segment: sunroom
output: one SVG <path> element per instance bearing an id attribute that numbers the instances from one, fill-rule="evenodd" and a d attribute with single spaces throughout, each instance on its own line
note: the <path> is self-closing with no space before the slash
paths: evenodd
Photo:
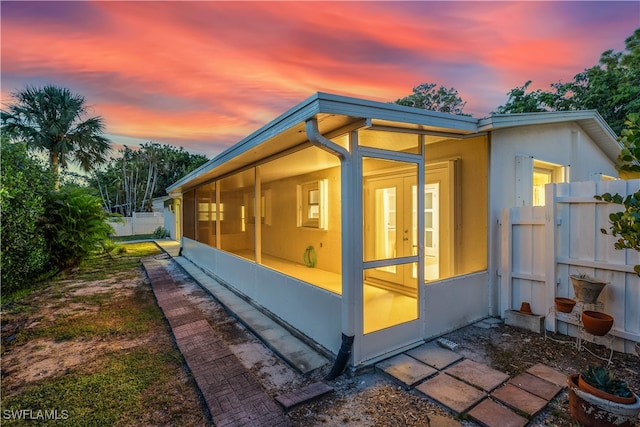
<path id="1" fill-rule="evenodd" d="M 183 255 L 231 289 L 326 352 L 336 355 L 344 338 L 353 339 L 350 363 L 356 369 L 488 315 L 488 135 L 477 131 L 476 119 L 321 93 L 316 94 L 233 146 L 167 189 L 178 204 L 176 212 Z"/>

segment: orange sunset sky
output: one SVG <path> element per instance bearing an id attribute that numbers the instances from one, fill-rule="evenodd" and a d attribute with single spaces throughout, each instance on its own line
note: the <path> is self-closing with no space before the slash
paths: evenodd
<path id="1" fill-rule="evenodd" d="M 433 2 L 429 1 L 399 2 L 85 2 L 1 1 L 1 90 L 3 110 L 11 100 L 10 94 L 29 85 L 55 84 L 84 95 L 94 114 L 105 118 L 107 135 L 116 148 L 151 141 L 182 147 L 193 153 L 213 156 L 318 91 L 388 102 L 406 96 L 420 83 L 429 82 L 457 89 L 467 104 L 464 111 L 479 119 L 507 101 L 507 91 L 533 79 L 532 88 L 549 89 L 549 83 L 572 80 L 574 75 L 598 63 L 601 53 L 606 50 L 623 51 L 624 41 L 640 24 L 640 2 L 576 1 Z"/>

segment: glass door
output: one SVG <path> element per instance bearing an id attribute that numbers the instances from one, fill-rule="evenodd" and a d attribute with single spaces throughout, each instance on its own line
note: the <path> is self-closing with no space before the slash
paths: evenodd
<path id="1" fill-rule="evenodd" d="M 417 255 L 417 202 L 415 176 L 405 176 L 400 174 L 379 178 L 373 177 L 366 179 L 365 206 L 366 239 L 369 244 L 364 249 L 368 251 L 367 259 L 380 260 L 408 257 Z M 411 295 L 416 296 L 416 272 L 405 265 L 385 265 L 371 270 L 366 277 L 371 281 L 375 282 L 380 286 L 393 286 Z"/>
<path id="2" fill-rule="evenodd" d="M 401 333 L 392 338 L 405 340 L 411 338 L 411 334 L 419 335 L 418 323 L 419 313 L 419 285 L 421 278 L 416 273 L 422 265 L 419 259 L 419 223 L 423 220 L 417 216 L 419 203 L 417 191 L 418 185 L 418 164 L 399 161 L 364 157 L 363 162 L 363 254 L 364 258 L 363 285 L 363 331 L 365 335 L 393 330 L 397 333 L 397 328 L 403 326 L 412 330 L 408 337 Z"/>

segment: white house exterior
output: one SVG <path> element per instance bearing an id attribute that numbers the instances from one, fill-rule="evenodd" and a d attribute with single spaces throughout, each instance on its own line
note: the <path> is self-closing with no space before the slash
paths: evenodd
<path id="1" fill-rule="evenodd" d="M 598 113 L 593 111 L 560 112 L 496 115 L 479 120 L 479 129 L 490 132 L 491 144 L 489 189 L 491 194 L 490 209 L 490 259 L 491 283 L 498 283 L 497 276 L 500 238 L 498 224 L 504 208 L 543 205 L 545 197 L 544 184 L 550 183 L 598 181 L 617 178 L 618 174 L 614 166 L 620 149 L 615 135 Z M 491 294 L 492 315 L 504 315 L 492 307 L 498 307 L 497 295 Z M 534 185 L 534 175 L 542 180 Z"/>
<path id="2" fill-rule="evenodd" d="M 487 316 L 501 315 L 496 270 L 499 258 L 497 222 L 503 208 L 535 202 L 540 180 L 556 182 L 618 176 L 613 165 L 620 148 L 613 133 L 596 112 L 586 111 L 499 116 L 477 119 L 322 93 L 317 93 L 255 132 L 167 189 L 174 201 L 175 236 L 180 236 L 182 254 L 227 286 L 330 353 L 336 354 L 345 336 L 353 339 L 349 362 L 352 367 L 361 367 Z"/>

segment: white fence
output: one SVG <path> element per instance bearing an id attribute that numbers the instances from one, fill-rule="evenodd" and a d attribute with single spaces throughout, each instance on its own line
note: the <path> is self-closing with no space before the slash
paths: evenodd
<path id="1" fill-rule="evenodd" d="M 633 270 L 633 266 L 640 263 L 640 252 L 631 249 L 614 250 L 615 237 L 601 233 L 602 228 L 609 230 L 609 214 L 622 210 L 623 206 L 596 201 L 593 196 L 607 192 L 624 195 L 634 193 L 640 189 L 640 180 L 623 181 L 580 182 L 546 185 L 546 206 L 504 209 L 502 218 L 501 243 L 500 289 L 501 313 L 509 309 L 519 309 L 521 302 L 530 302 L 533 313 L 546 315 L 546 329 L 573 336 L 578 333 L 576 323 L 555 314 L 552 309 L 555 296 L 574 298 L 574 293 L 568 275 L 584 273 L 608 282 L 598 300 L 603 304 L 597 308 L 615 317 L 614 326 L 610 334 L 615 337 L 613 346 L 618 351 L 633 352 L 633 342 L 640 342 L 640 279 Z"/>
<path id="2" fill-rule="evenodd" d="M 133 213 L 133 217 L 122 217 L 123 222 L 108 222 L 114 228 L 116 236 L 126 236 L 146 234 L 151 234 L 159 227 L 164 226 L 164 216 L 162 212 L 153 212 L 149 213 Z"/>

